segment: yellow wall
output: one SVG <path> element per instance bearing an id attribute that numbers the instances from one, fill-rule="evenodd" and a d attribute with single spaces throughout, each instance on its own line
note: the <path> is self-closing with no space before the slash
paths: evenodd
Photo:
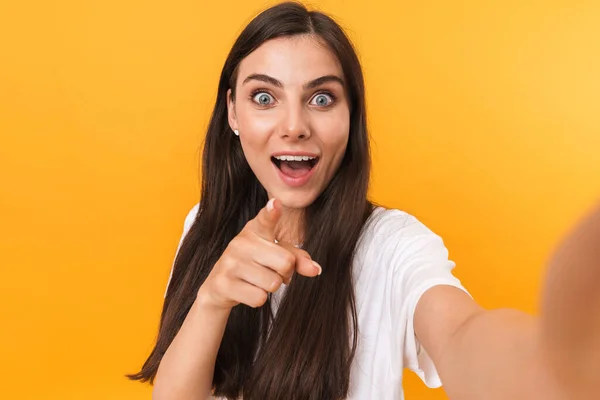
<path id="1" fill-rule="evenodd" d="M 149 388 L 121 377 L 139 367 L 154 338 L 165 284 L 185 213 L 197 200 L 197 152 L 214 97 L 218 74 L 229 47 L 244 23 L 267 3 L 256 1 L 104 1 L 5 1 L 0 8 L 0 231 L 1 374 L 3 399 L 150 399 Z M 534 311 L 544 259 L 561 234 L 600 195 L 600 51 L 600 3 L 593 1 L 389 1 L 331 0 L 316 3 L 339 18 L 358 45 L 366 73 L 374 157 L 373 199 L 412 212 L 445 238 L 460 277 L 483 306 L 512 306 Z M 446 399 L 441 391 L 426 390 L 411 376 L 407 377 L 407 399 Z"/>

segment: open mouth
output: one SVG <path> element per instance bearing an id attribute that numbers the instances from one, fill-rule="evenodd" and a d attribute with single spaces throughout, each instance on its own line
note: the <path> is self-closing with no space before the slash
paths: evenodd
<path id="1" fill-rule="evenodd" d="M 293 178 L 300 178 L 306 175 L 316 166 L 319 161 L 319 157 L 299 156 L 276 156 L 270 158 L 273 163 L 283 174 Z"/>

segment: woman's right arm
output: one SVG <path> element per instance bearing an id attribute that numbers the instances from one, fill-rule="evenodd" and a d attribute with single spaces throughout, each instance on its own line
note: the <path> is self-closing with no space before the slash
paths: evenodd
<path id="1" fill-rule="evenodd" d="M 231 309 L 216 308 L 204 301 L 198 296 L 192 306 L 181 328 L 161 360 L 154 383 L 153 400 L 180 399 L 210 399 L 215 363 L 217 354 Z"/>
<path id="2" fill-rule="evenodd" d="M 261 307 L 266 301 L 268 292 L 276 292 L 283 282 L 289 283 L 294 272 L 311 277 L 320 274 L 321 269 L 306 252 L 284 243 L 274 244 L 274 230 L 281 213 L 281 205 L 272 200 L 244 228 L 230 243 L 199 290 L 196 298 L 180 329 L 161 360 L 154 383 L 153 400 L 202 400 L 210 398 L 216 359 L 231 309 L 241 303 L 254 307 Z"/>

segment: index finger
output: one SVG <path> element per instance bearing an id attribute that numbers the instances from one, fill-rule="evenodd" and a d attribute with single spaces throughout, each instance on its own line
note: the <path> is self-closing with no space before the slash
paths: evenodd
<path id="1" fill-rule="evenodd" d="M 275 241 L 275 236 L 274 231 L 278 221 L 281 216 L 281 203 L 274 198 L 273 198 L 268 201 L 265 207 L 262 208 L 254 219 L 250 221 L 249 226 L 250 230 L 258 236 L 270 242 Z"/>
<path id="2" fill-rule="evenodd" d="M 308 277 L 315 277 L 322 274 L 322 268 L 316 261 L 312 260 L 311 256 L 304 250 L 297 248 L 289 243 L 283 242 L 279 242 L 278 245 L 288 250 L 294 255 L 295 259 L 295 271 L 301 275 Z"/>

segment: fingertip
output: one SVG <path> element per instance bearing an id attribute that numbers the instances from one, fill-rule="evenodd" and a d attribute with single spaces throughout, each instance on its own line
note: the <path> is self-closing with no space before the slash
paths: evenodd
<path id="1" fill-rule="evenodd" d="M 314 277 L 318 276 L 322 274 L 322 267 L 316 262 L 309 258 L 306 258 L 301 264 L 300 268 L 295 271 L 299 272 L 302 275 L 309 277 Z"/>
<path id="2" fill-rule="evenodd" d="M 312 260 L 312 263 L 317 273 L 317 277 L 319 274 L 320 276 L 322 272 L 322 268 L 316 261 Z"/>
<path id="3" fill-rule="evenodd" d="M 271 198 L 268 202 L 266 206 L 267 213 L 266 213 L 271 221 L 275 221 L 276 220 L 280 217 L 281 213 L 281 205 L 280 201 L 275 198 Z"/>

